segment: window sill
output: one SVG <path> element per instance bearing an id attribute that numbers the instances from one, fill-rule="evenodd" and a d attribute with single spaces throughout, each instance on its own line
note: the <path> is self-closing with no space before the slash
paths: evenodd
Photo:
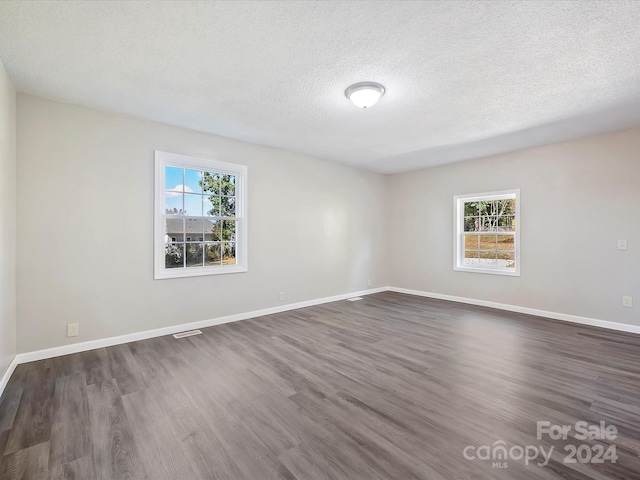
<path id="1" fill-rule="evenodd" d="M 454 271 L 455 271 L 484 274 L 498 275 L 509 276 L 520 276 L 519 270 L 510 270 L 488 269 L 479 268 L 459 267 L 454 267 Z"/>
<path id="2" fill-rule="evenodd" d="M 161 272 L 155 272 L 154 279 L 158 280 L 176 278 L 203 276 L 218 275 L 238 273 L 244 273 L 248 271 L 247 266 L 235 265 L 229 265 L 231 266 L 211 267 L 202 267 L 180 268 L 173 271 L 170 269 L 163 269 Z"/>

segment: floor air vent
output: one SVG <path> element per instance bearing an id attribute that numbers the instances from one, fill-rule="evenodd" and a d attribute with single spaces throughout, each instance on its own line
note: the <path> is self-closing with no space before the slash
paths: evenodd
<path id="1" fill-rule="evenodd" d="M 191 336 L 203 334 L 202 333 L 200 330 L 193 330 L 191 331 L 182 332 L 180 333 L 172 335 L 177 339 Z"/>
<path id="2" fill-rule="evenodd" d="M 346 300 L 350 301 L 357 301 L 362 300 L 362 297 L 353 297 Z"/>

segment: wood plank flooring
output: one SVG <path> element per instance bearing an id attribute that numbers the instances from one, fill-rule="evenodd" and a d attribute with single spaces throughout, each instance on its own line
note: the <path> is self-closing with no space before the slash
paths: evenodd
<path id="1" fill-rule="evenodd" d="M 356 303 L 344 301 L 203 329 L 203 335 L 178 339 L 163 337 L 19 365 L 0 401 L 0 479 L 149 479 L 348 480 L 569 479 L 640 479 L 640 336 L 580 326 L 517 314 L 388 292 L 371 295 Z M 508 458 L 507 468 L 498 468 L 489 460 L 466 460 L 462 453 L 466 446 L 492 445 L 503 440 L 508 447 L 533 445 L 556 449 L 547 466 Z M 567 440 L 536 439 L 537 420 L 560 424 L 607 422 L 619 429 L 616 440 L 579 442 L 572 431 Z M 563 463 L 566 444 L 616 445 L 617 463 Z"/>

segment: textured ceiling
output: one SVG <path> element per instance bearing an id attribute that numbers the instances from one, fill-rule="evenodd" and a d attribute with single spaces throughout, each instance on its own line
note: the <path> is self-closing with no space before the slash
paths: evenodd
<path id="1" fill-rule="evenodd" d="M 540 145 L 640 125 L 640 1 L 357 1 L 342 1 L 184 2 L 156 1 L 0 2 L 0 57 L 19 91 L 149 119 L 324 158 L 380 172 L 397 172 Z M 345 88 L 359 81 L 375 81 L 384 85 L 387 93 L 374 108 L 360 111 L 343 96 Z"/>

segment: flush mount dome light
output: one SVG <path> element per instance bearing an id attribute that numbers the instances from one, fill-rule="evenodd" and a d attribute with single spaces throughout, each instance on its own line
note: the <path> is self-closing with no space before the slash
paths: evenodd
<path id="1" fill-rule="evenodd" d="M 385 92 L 384 86 L 373 82 L 362 82 L 353 85 L 346 89 L 345 94 L 356 106 L 364 109 L 375 105 Z"/>

